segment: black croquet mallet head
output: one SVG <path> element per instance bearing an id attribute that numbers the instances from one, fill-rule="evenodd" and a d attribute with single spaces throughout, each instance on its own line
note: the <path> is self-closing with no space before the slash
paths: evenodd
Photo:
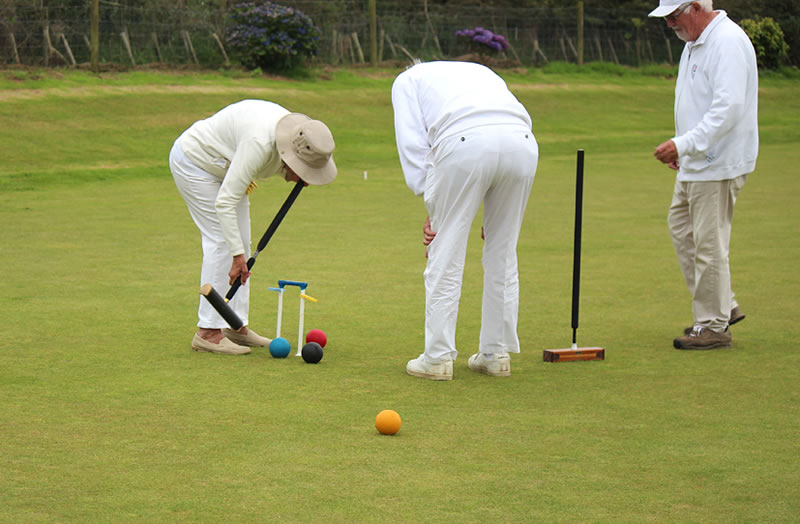
<path id="1" fill-rule="evenodd" d="M 204 284 L 200 289 L 200 294 L 206 298 L 210 304 L 223 318 L 229 325 L 233 329 L 237 331 L 243 327 L 243 322 L 233 310 L 224 298 L 215 290 L 211 284 Z"/>

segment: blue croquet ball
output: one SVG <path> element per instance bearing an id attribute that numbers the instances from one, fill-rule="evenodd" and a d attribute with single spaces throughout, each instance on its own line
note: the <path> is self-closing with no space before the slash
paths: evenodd
<path id="1" fill-rule="evenodd" d="M 323 350 L 319 343 L 313 342 L 309 342 L 303 346 L 301 351 L 301 355 L 303 359 L 306 363 L 315 364 L 319 362 L 323 356 Z"/>
<path id="2" fill-rule="evenodd" d="M 281 337 L 277 337 L 270 342 L 269 347 L 269 351 L 271 355 L 275 358 L 285 358 L 289 355 L 291 348 L 290 343 L 286 339 Z"/>

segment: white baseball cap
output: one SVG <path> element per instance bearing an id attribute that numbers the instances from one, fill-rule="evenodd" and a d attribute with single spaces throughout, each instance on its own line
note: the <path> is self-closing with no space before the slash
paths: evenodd
<path id="1" fill-rule="evenodd" d="M 656 9 L 649 13 L 648 17 L 665 17 L 673 12 L 683 5 L 686 5 L 690 3 L 685 0 L 660 0 L 659 5 Z"/>

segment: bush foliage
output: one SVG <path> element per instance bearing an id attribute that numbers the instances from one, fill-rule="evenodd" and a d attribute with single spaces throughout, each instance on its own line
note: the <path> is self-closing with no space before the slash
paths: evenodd
<path id="1" fill-rule="evenodd" d="M 309 17 L 299 10 L 272 2 L 259 2 L 249 1 L 233 5 L 228 12 L 231 24 L 227 34 L 227 41 L 245 67 L 252 69 L 260 68 L 265 71 L 285 71 L 296 68 L 303 63 L 306 58 L 316 54 L 320 32 Z"/>
<path id="2" fill-rule="evenodd" d="M 779 25 L 770 17 L 761 18 L 756 16 L 754 19 L 745 19 L 741 21 L 741 26 L 748 35 L 752 42 L 755 49 L 759 67 L 769 69 L 779 69 L 783 64 L 788 54 L 789 47 L 784 38 L 784 34 Z"/>

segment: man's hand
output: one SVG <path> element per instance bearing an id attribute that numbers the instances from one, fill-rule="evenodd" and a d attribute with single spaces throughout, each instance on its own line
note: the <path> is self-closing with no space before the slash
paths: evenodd
<path id="1" fill-rule="evenodd" d="M 664 142 L 657 147 L 654 152 L 654 156 L 663 163 L 667 164 L 674 169 L 678 169 L 678 155 L 677 148 L 673 140 L 669 140 Z"/>
<path id="2" fill-rule="evenodd" d="M 436 235 L 431 229 L 430 217 L 428 216 L 424 224 L 423 229 L 423 243 L 426 247 L 432 242 Z"/>
<path id="3" fill-rule="evenodd" d="M 231 285 L 241 276 L 241 283 L 244 285 L 249 277 L 250 276 L 250 272 L 247 267 L 247 263 L 244 254 L 233 256 L 232 264 L 229 273 L 229 285 Z"/>

